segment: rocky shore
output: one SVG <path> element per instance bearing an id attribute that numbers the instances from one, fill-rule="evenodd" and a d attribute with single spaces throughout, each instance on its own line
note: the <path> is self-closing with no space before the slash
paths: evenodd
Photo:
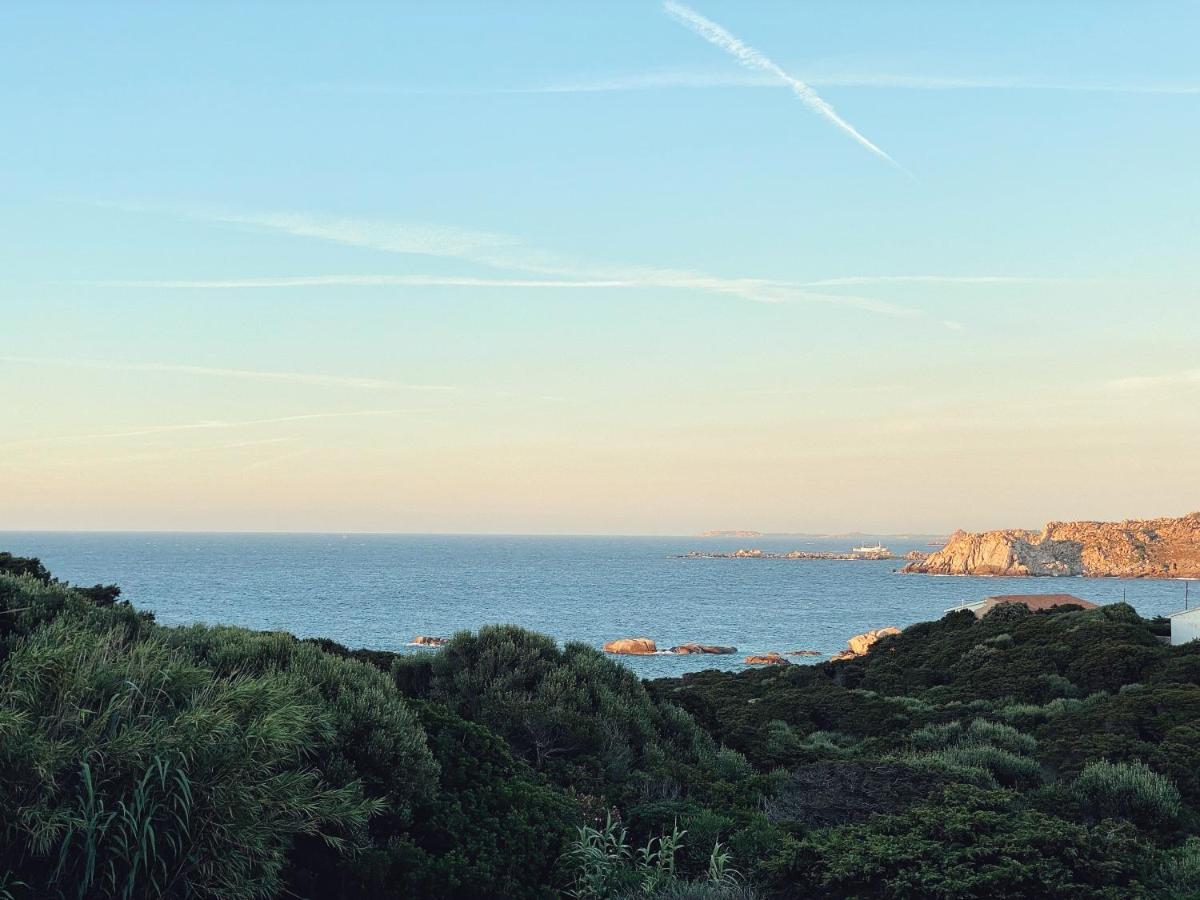
<path id="1" fill-rule="evenodd" d="M 1051 522 L 1040 532 L 1014 529 L 974 533 L 957 531 L 943 548 L 905 566 L 899 571 L 912 574 L 1024 576 L 1072 576 L 1150 578 L 1200 578 L 1200 512 L 1181 517 L 1117 522 Z"/>
<path id="2" fill-rule="evenodd" d="M 676 557 L 686 559 L 741 559 L 840 560 L 848 561 L 885 560 L 897 558 L 888 550 L 877 551 L 872 550 L 839 552 L 795 550 L 786 552 L 764 551 L 760 549 L 740 549 L 728 552 L 691 551 Z"/>

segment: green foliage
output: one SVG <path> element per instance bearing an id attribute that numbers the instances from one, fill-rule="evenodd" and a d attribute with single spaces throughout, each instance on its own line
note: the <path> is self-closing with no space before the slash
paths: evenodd
<path id="1" fill-rule="evenodd" d="M 1074 781 L 1074 791 L 1084 807 L 1098 817 L 1125 818 L 1144 826 L 1152 827 L 1162 823 L 1172 823 L 1181 813 L 1181 799 L 1179 791 L 1171 781 L 1155 772 L 1143 763 L 1111 763 L 1107 761 L 1089 763 Z"/>
<path id="2" fill-rule="evenodd" d="M 739 875 L 731 864 L 732 856 L 720 842 L 716 842 L 708 856 L 704 879 L 691 881 L 679 877 L 676 870 L 676 857 L 684 845 L 686 831 L 673 824 L 671 831 L 649 839 L 645 846 L 633 851 L 628 842 L 628 831 L 609 815 L 601 828 L 582 826 L 565 854 L 575 872 L 569 895 L 584 900 L 609 900 L 613 898 L 692 898 L 696 900 L 732 900 L 749 896 Z"/>
<path id="3" fill-rule="evenodd" d="M 1043 897 L 1058 894 L 1088 898 L 1137 896 L 1141 892 L 1139 860 L 1144 849 L 1129 828 L 1091 829 L 1023 808 L 1011 793 L 959 787 L 902 814 L 877 817 L 866 823 L 823 830 L 789 842 L 768 866 L 774 895 L 787 898 L 877 897 L 882 898 Z"/>
<path id="4" fill-rule="evenodd" d="M 333 725 L 324 710 L 295 696 L 282 675 L 217 677 L 152 636 L 132 640 L 124 629 L 86 630 L 68 614 L 15 641 L 0 671 L 0 715 L 5 739 L 0 745 L 0 810 L 4 810 L 0 868 L 17 870 L 33 896 L 64 894 L 80 897 L 139 897 L 172 893 L 229 898 L 271 896 L 282 887 L 281 873 L 293 838 L 310 834 L 340 852 L 364 846 L 367 821 L 381 805 L 363 796 L 359 784 L 328 785 L 308 764 L 311 746 L 332 739 Z"/>
<path id="5" fill-rule="evenodd" d="M 1155 894 L 1165 900 L 1196 900 L 1200 895 L 1200 838 L 1191 837 L 1182 845 L 1165 852 L 1161 855 L 1158 867 L 1155 873 Z"/>
<path id="6" fill-rule="evenodd" d="M 632 671 L 588 646 L 571 643 L 560 649 L 552 639 L 512 626 L 488 626 L 476 633 L 460 632 L 437 654 L 395 665 L 394 676 L 401 687 L 417 687 L 421 695 L 502 736 L 517 754 L 557 784 L 612 799 L 672 797 L 693 788 L 710 790 L 712 782 L 742 782 L 752 775 L 751 767 L 741 755 L 717 746 L 688 714 L 668 703 L 654 701 Z"/>
<path id="7" fill-rule="evenodd" d="M 1200 898 L 1200 752 L 1200 646 L 1169 648 L 1129 606 L 948 616 L 908 628 L 881 651 L 845 662 L 738 673 L 710 671 L 647 683 L 591 648 L 500 625 L 457 635 L 439 652 L 406 656 L 235 628 L 165 628 L 119 601 L 116 587 L 74 588 L 53 578 L 38 561 L 0 554 L 0 899 L 185 897 L 458 898 L 647 897 L 722 900 L 752 897 L 945 897 L 1028 896 Z"/>

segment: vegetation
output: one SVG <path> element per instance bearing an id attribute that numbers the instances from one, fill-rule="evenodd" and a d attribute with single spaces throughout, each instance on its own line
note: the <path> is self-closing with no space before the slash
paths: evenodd
<path id="1" fill-rule="evenodd" d="M 164 628 L 122 601 L 114 585 L 77 588 L 57 580 L 37 561 L 0 553 L 0 898 L 219 897 L 525 898 L 966 897 L 1200 897 L 1200 645 L 1171 648 L 1157 639 L 1162 624 L 1144 621 L 1128 606 L 997 611 L 980 620 L 959 611 L 885 639 L 862 659 L 734 674 L 711 671 L 645 683 L 595 649 L 500 625 L 457 635 L 440 651 L 399 655 L 228 627 Z"/>

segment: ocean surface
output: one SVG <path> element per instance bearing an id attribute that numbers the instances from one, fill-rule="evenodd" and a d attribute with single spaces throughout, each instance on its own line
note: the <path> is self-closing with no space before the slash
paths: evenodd
<path id="1" fill-rule="evenodd" d="M 0 533 L 0 550 L 40 557 L 55 575 L 79 584 L 118 583 L 135 607 L 152 611 L 162 624 L 218 623 L 328 637 L 349 646 L 413 652 L 431 652 L 404 646 L 415 634 L 444 635 L 490 623 L 515 623 L 565 641 L 580 641 L 598 648 L 607 640 L 630 636 L 651 636 L 661 647 L 697 642 L 737 646 L 737 656 L 616 657 L 645 678 L 710 668 L 741 669 L 744 654 L 803 649 L 837 652 L 851 635 L 870 629 L 939 618 L 947 608 L 995 594 L 1067 592 L 1100 604 L 1126 600 L 1145 616 L 1183 608 L 1183 582 L 1111 579 L 939 577 L 895 574 L 902 562 L 676 558 L 690 550 L 725 551 L 748 545 L 766 550 L 848 550 L 852 541 L 827 539 L 654 537 L 591 537 L 129 533 Z M 907 543 L 884 537 L 893 552 L 933 549 L 921 541 Z"/>

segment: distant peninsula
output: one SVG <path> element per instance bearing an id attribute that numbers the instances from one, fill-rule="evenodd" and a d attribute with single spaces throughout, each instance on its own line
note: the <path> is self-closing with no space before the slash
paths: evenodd
<path id="1" fill-rule="evenodd" d="M 1114 522 L 1049 522 L 1041 532 L 1017 529 L 970 533 L 961 530 L 952 535 L 943 548 L 905 566 L 901 572 L 912 574 L 1027 576 L 1070 576 L 1158 578 L 1200 578 L 1200 511 L 1182 517 Z"/>

